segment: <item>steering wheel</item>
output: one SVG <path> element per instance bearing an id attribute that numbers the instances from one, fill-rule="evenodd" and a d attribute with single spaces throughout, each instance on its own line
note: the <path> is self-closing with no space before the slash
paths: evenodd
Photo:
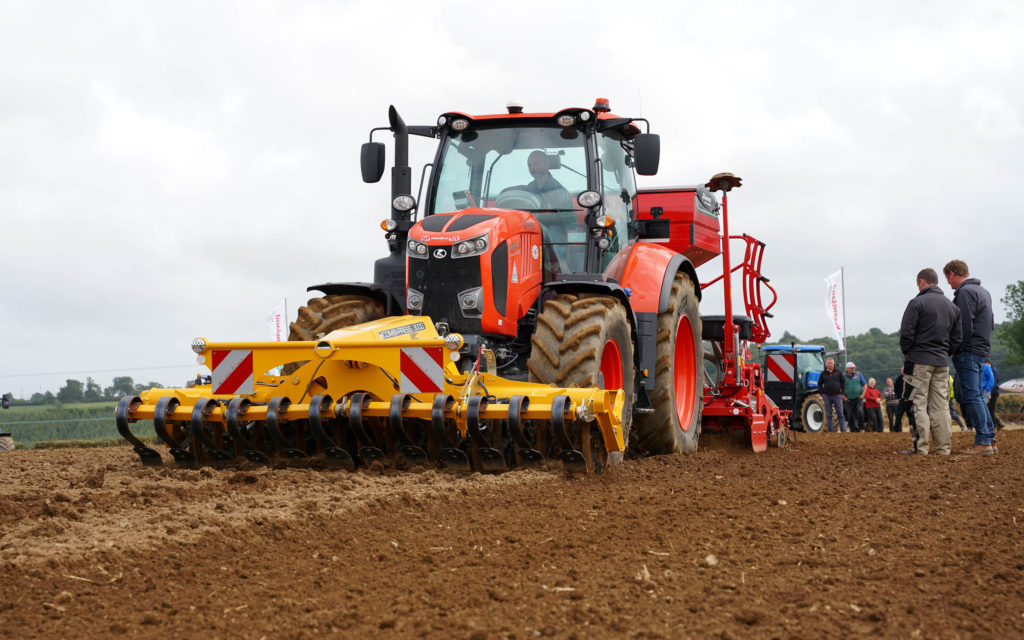
<path id="1" fill-rule="evenodd" d="M 520 187 L 509 187 L 500 192 L 495 202 L 495 207 L 520 210 L 535 210 L 543 208 L 540 198 L 537 194 Z"/>

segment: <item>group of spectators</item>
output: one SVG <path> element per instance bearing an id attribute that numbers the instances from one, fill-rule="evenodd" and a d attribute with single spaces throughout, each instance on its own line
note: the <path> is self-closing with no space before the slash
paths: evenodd
<path id="1" fill-rule="evenodd" d="M 852 361 L 846 363 L 845 373 L 838 370 L 833 358 L 828 358 L 819 379 L 819 390 L 823 397 L 827 431 L 833 432 L 832 412 L 836 414 L 838 431 L 884 431 L 881 407 L 886 407 L 891 431 L 902 431 L 902 415 L 907 413 L 912 435 L 912 447 L 900 453 L 950 455 L 952 423 L 954 416 L 963 431 L 971 427 L 975 433 L 973 446 L 958 452 L 967 455 L 990 455 L 998 452 L 995 442 L 995 398 L 998 394 L 997 372 L 988 360 L 994 320 L 990 295 L 977 278 L 971 278 L 967 264 L 960 260 L 951 260 L 941 270 L 954 294 L 951 302 L 938 286 L 938 274 L 931 268 L 921 269 L 916 278 L 918 293 L 907 305 L 900 327 L 900 347 L 905 359 L 899 377 L 886 380 L 886 389 L 879 391 L 874 378 L 866 380 Z M 953 407 L 954 394 L 959 401 L 964 420 L 960 419 Z M 951 358 L 956 373 L 955 382 L 948 366 Z"/>

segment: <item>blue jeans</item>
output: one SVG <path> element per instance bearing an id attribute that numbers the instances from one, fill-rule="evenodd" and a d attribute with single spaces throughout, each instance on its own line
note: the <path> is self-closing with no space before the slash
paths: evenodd
<path id="1" fill-rule="evenodd" d="M 834 408 L 838 420 L 837 431 L 846 432 L 848 431 L 844 416 L 843 395 L 822 395 L 824 403 L 824 409 L 827 432 L 833 432 L 832 412 Z"/>
<path id="2" fill-rule="evenodd" d="M 983 400 L 981 388 L 982 371 L 985 359 L 983 356 L 967 352 L 962 352 L 953 357 L 953 361 L 957 374 L 961 390 L 960 404 L 969 424 L 973 424 L 975 431 L 974 444 L 988 446 L 992 444 L 995 430 L 993 421 Z"/>

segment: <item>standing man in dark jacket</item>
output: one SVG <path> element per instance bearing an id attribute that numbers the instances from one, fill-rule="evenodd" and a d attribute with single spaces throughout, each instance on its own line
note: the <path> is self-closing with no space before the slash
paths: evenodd
<path id="1" fill-rule="evenodd" d="M 970 277 L 968 266 L 962 260 L 952 260 L 944 266 L 943 271 L 947 282 L 954 291 L 954 302 L 959 309 L 963 340 L 961 347 L 953 352 L 953 361 L 961 391 L 960 402 L 967 424 L 975 429 L 974 446 L 959 452 L 963 454 L 993 454 L 998 451 L 994 445 L 995 433 L 993 421 L 982 398 L 981 386 L 982 368 L 989 355 L 991 334 L 994 322 L 990 293 L 981 286 L 980 280 Z"/>
<path id="2" fill-rule="evenodd" d="M 938 276 L 934 269 L 925 268 L 917 276 L 918 295 L 909 302 L 902 319 L 900 333 L 900 346 L 906 358 L 904 365 L 905 383 L 910 389 L 909 398 L 913 406 L 916 425 L 915 447 L 901 453 L 927 455 L 932 447 L 937 455 L 950 455 L 951 423 L 948 401 L 949 377 L 948 361 L 951 354 L 960 348 L 961 338 L 960 310 L 943 295 L 938 285 Z"/>
<path id="3" fill-rule="evenodd" d="M 826 368 L 821 373 L 818 380 L 819 390 L 823 399 L 827 432 L 833 432 L 832 413 L 834 408 L 838 421 L 838 430 L 842 432 L 848 432 L 844 416 L 843 395 L 843 374 L 836 368 L 834 359 L 830 357 L 826 359 Z"/>

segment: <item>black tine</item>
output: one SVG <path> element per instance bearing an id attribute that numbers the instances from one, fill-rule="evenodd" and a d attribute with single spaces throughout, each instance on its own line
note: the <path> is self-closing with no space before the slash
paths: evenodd
<path id="1" fill-rule="evenodd" d="M 163 464 L 160 454 L 155 450 L 147 446 L 132 433 L 129 426 L 130 421 L 128 414 L 133 408 L 142 402 L 138 396 L 125 396 L 120 401 L 115 411 L 115 422 L 118 431 L 124 439 L 133 445 L 133 449 L 140 458 L 144 466 L 159 466 Z"/>
<path id="2" fill-rule="evenodd" d="M 507 470 L 504 458 L 500 451 L 491 447 L 490 444 L 480 431 L 480 420 L 479 415 L 481 410 L 487 403 L 487 398 L 483 396 L 472 396 L 467 403 L 467 430 L 471 439 L 477 446 L 477 451 L 482 471 L 491 472 L 498 472 Z"/>
<path id="3" fill-rule="evenodd" d="M 528 441 L 523 432 L 521 414 L 529 405 L 529 399 L 522 395 L 515 395 L 510 398 L 507 418 L 509 429 L 516 446 L 521 466 L 526 467 L 536 466 L 543 462 L 543 455 Z"/>

